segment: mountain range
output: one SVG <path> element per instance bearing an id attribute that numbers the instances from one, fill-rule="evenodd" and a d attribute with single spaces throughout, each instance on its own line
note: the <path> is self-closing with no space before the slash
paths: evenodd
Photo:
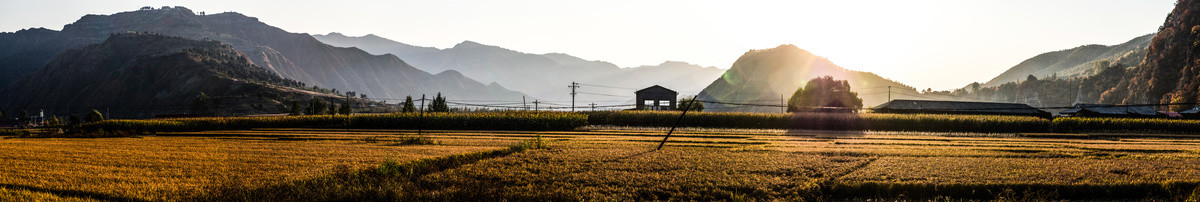
<path id="1" fill-rule="evenodd" d="M 981 86 L 986 87 L 997 86 L 1006 83 L 1024 80 L 1030 75 L 1040 78 L 1056 77 L 1061 78 L 1072 78 L 1090 76 L 1098 73 L 1099 69 L 1094 68 L 1096 63 L 1100 61 L 1107 61 L 1126 66 L 1131 66 L 1139 64 L 1145 56 L 1148 47 L 1155 34 L 1147 34 L 1117 45 L 1108 46 L 1095 44 L 1081 46 L 1074 48 L 1040 54 L 1025 60 L 986 82 Z"/>
<path id="2" fill-rule="evenodd" d="M 95 109 L 103 110 L 111 115 L 141 117 L 164 113 L 188 113 L 194 100 L 202 94 L 210 98 L 213 106 L 203 106 L 219 114 L 287 113 L 286 103 L 290 101 L 307 101 L 314 98 L 341 101 L 342 96 L 302 89 L 299 82 L 281 77 L 271 71 L 254 64 L 239 51 L 228 45 L 215 41 L 202 41 L 164 35 L 137 33 L 113 34 L 102 42 L 77 49 L 68 49 L 59 54 L 44 67 L 17 80 L 11 85 L 0 89 L 5 98 L 0 100 L 0 106 L 22 106 L 29 110 L 48 110 L 52 113 L 78 114 Z"/>
<path id="3" fill-rule="evenodd" d="M 431 72 L 458 71 L 467 76 L 485 82 L 491 82 L 538 97 L 559 100 L 569 99 L 570 90 L 567 86 L 574 82 L 584 83 L 577 91 L 588 93 L 579 95 L 581 100 L 599 100 L 632 101 L 634 90 L 656 85 L 661 85 L 686 95 L 698 93 L 707 82 L 721 75 L 725 70 L 712 67 L 704 67 L 683 62 L 669 61 L 656 65 L 622 68 L 609 62 L 588 60 L 561 53 L 537 54 L 525 53 L 490 45 L 469 41 L 462 42 L 450 48 L 442 49 L 410 45 L 374 35 L 351 37 L 336 32 L 324 35 L 314 35 L 318 40 L 331 45 L 345 47 L 356 47 L 374 54 L 394 54 L 420 69 Z"/>
<path id="4" fill-rule="evenodd" d="M 87 15 L 57 31 L 46 29 L 28 29 L 10 33 L 0 33 L 0 71 L 5 73 L 0 79 L 0 84 L 10 83 L 18 77 L 35 71 L 45 65 L 56 55 L 69 48 L 80 48 L 90 44 L 102 42 L 111 34 L 128 32 L 153 33 L 202 40 L 215 40 L 230 45 L 247 56 L 251 62 L 284 78 L 292 79 L 308 85 L 357 92 L 377 98 L 402 98 L 409 95 L 432 94 L 439 92 L 453 99 L 520 99 L 524 94 L 506 89 L 498 85 L 485 85 L 454 71 L 446 71 L 435 75 L 415 68 L 394 55 L 373 55 L 359 49 L 335 47 L 320 42 L 308 34 L 292 33 L 266 24 L 255 18 L 232 12 L 207 15 L 198 15 L 184 7 L 164 7 L 160 9 L 147 8 L 108 15 Z"/>

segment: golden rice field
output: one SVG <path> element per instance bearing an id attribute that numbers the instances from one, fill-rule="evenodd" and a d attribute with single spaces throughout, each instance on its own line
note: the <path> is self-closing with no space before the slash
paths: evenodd
<path id="1" fill-rule="evenodd" d="M 413 130 L 275 129 L 162 133 L 158 136 L 129 138 L 7 138 L 0 142 L 0 201 L 53 200 L 145 200 L 158 201 L 287 199 L 306 200 L 449 200 L 492 199 L 535 200 L 819 200 L 905 199 L 1110 200 L 1143 199 L 1176 201 L 1200 199 L 1200 139 L 1167 135 L 956 133 L 882 132 L 843 132 L 784 130 L 680 129 L 661 151 L 652 151 L 665 132 L 661 128 L 591 127 L 576 131 L 429 131 L 425 136 L 439 143 L 434 145 L 406 145 L 398 142 L 415 134 Z M 499 150 L 541 136 L 550 148 L 526 150 L 504 155 L 484 156 L 478 161 L 457 161 L 447 156 Z M 402 162 L 440 157 L 445 161 L 418 165 L 436 169 L 410 175 L 394 175 L 383 162 Z"/>

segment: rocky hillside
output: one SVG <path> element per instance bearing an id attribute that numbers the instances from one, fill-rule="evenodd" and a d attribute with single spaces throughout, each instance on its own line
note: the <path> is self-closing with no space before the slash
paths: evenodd
<path id="1" fill-rule="evenodd" d="M 409 45 L 373 35 L 354 37 L 347 36 L 337 33 L 331 33 L 326 35 L 314 35 L 318 40 L 336 46 L 360 48 L 374 54 L 394 54 L 417 67 L 430 72 L 458 71 L 467 76 L 485 82 L 494 82 L 509 88 L 530 94 L 538 97 L 559 100 L 569 99 L 570 88 L 565 87 L 572 82 L 619 87 L 621 88 L 600 88 L 585 86 L 579 90 L 600 94 L 615 94 L 629 97 L 606 96 L 581 99 L 590 100 L 603 99 L 607 100 L 620 99 L 632 100 L 633 90 L 658 84 L 675 90 L 683 94 L 696 94 L 711 80 L 719 76 L 724 70 L 713 67 L 706 67 L 680 62 L 665 62 L 659 65 L 653 65 L 630 68 L 622 68 L 608 62 L 587 60 L 561 53 L 539 54 L 525 53 L 470 41 L 465 41 L 447 49 L 439 49 Z M 596 96 L 584 94 L 580 96 Z"/>
<path id="2" fill-rule="evenodd" d="M 23 109 L 32 111 L 45 110 L 55 114 L 75 114 L 97 109 L 107 111 L 118 116 L 131 117 L 147 117 L 157 114 L 186 113 L 190 111 L 194 99 L 203 92 L 213 100 L 210 109 L 219 114 L 286 113 L 288 101 L 305 101 L 315 98 L 338 100 L 338 95 L 318 93 L 299 89 L 300 83 L 289 79 L 285 79 L 266 69 L 252 63 L 239 51 L 228 45 L 215 41 L 201 41 L 163 35 L 162 34 L 114 34 L 101 43 L 64 51 L 39 70 L 19 78 L 12 84 L 0 90 L 0 108 L 11 109 Z"/>
<path id="3" fill-rule="evenodd" d="M 1102 95 L 1102 102 L 1133 104 L 1174 103 L 1194 103 L 1198 101 L 1200 86 L 1200 0 L 1181 0 L 1176 3 L 1176 7 L 1169 15 L 1150 45 L 1144 60 L 1115 87 Z M 1185 106 L 1175 106 L 1176 110 Z"/>
<path id="4" fill-rule="evenodd" d="M 441 92 L 452 99 L 520 99 L 522 93 L 491 87 L 467 78 L 453 78 L 443 79 L 415 68 L 393 55 L 373 55 L 356 48 L 341 48 L 327 45 L 306 34 L 289 32 L 266 24 L 255 18 L 232 12 L 206 15 L 197 15 L 185 7 L 166 8 L 146 9 L 109 15 L 87 15 L 57 31 L 42 29 L 32 29 L 0 34 L 0 72 L 7 73 L 1 79 L 29 73 L 48 63 L 54 55 L 68 48 L 79 48 L 88 44 L 102 42 L 109 34 L 132 31 L 185 37 L 195 39 L 210 39 L 225 43 L 244 53 L 252 62 L 285 78 L 293 79 L 309 85 L 365 93 L 377 98 L 402 98 L 407 95 L 432 94 Z M 1 84 L 10 80 L 0 80 Z"/>
<path id="5" fill-rule="evenodd" d="M 1055 76 L 1062 79 L 1090 76 L 1098 73 L 1098 69 L 1094 68 L 1097 61 L 1108 61 L 1125 66 L 1137 65 L 1144 57 L 1154 34 L 1148 34 L 1117 45 L 1108 46 L 1102 45 L 1086 45 L 1069 49 L 1045 53 L 1036 56 L 1021 62 L 992 79 L 982 85 L 984 87 L 998 86 L 1002 84 L 1024 80 L 1027 76 L 1032 75 L 1039 78 L 1049 78 Z"/>
<path id="6" fill-rule="evenodd" d="M 821 76 L 831 76 L 838 80 L 848 80 L 852 90 L 858 92 L 865 106 L 873 106 L 887 102 L 887 86 L 892 86 L 894 98 L 903 98 L 900 93 L 916 95 L 916 90 L 908 86 L 879 76 L 873 73 L 850 70 L 841 67 L 826 59 L 791 45 L 782 45 L 771 49 L 748 51 L 735 62 L 731 68 L 705 88 L 699 95 L 701 100 L 742 103 L 779 104 L 781 96 L 789 96 L 811 79 Z M 727 106 L 711 104 L 705 110 L 715 111 L 781 112 L 780 108 Z"/>

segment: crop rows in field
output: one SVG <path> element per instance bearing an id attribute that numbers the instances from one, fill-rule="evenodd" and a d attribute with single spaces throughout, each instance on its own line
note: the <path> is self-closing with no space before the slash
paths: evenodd
<path id="1" fill-rule="evenodd" d="M 322 129 L 280 128 L 272 129 L 184 132 L 164 132 L 144 138 L 17 138 L 0 140 L 0 149 L 16 151 L 1 157 L 14 160 L 16 166 L 1 169 L 0 183 L 98 193 L 135 199 L 162 200 L 181 199 L 180 193 L 201 200 L 272 198 L 326 200 L 417 200 L 432 201 L 480 199 L 513 200 L 770 200 L 918 199 L 945 197 L 952 199 L 1103 200 L 1126 199 L 1176 200 L 1189 196 L 1200 178 L 1200 139 L 1119 138 L 1105 139 L 1031 138 L 1015 135 L 901 132 L 842 132 L 817 134 L 813 131 L 685 129 L 672 136 L 663 150 L 653 151 L 665 131 L 598 129 L 587 131 L 497 131 L 425 130 L 420 133 L 442 143 L 435 145 L 398 145 L 392 143 L 413 135 L 417 131 L 380 129 Z M 549 149 L 494 153 L 496 149 L 535 138 L 547 139 Z M 0 189 L 0 200 L 19 197 L 52 198 L 39 191 Z M 397 156 L 399 162 L 380 164 L 382 156 Z M 231 183 L 233 178 L 246 178 L 250 183 Z M 329 170 L 340 163 L 352 166 Z"/>

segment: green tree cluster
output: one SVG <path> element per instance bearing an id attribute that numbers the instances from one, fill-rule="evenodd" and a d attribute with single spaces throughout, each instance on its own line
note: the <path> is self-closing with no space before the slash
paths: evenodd
<path id="1" fill-rule="evenodd" d="M 103 115 L 97 110 L 94 109 L 84 117 L 84 121 L 88 123 L 103 121 L 105 119 Z"/>
<path id="2" fill-rule="evenodd" d="M 406 113 L 414 112 L 417 110 L 416 109 L 412 96 L 407 96 L 405 100 L 402 104 L 401 112 Z"/>
<path id="3" fill-rule="evenodd" d="M 705 108 L 704 104 L 700 102 L 694 102 L 693 99 L 689 98 L 681 98 L 678 102 L 679 107 L 676 108 L 679 110 L 683 110 L 687 109 L 689 111 L 703 111 Z"/>
<path id="4" fill-rule="evenodd" d="M 339 114 L 348 115 L 350 115 L 351 114 L 353 109 L 352 108 L 350 103 L 348 102 L 346 102 L 341 105 L 339 110 L 338 111 Z"/>
<path id="5" fill-rule="evenodd" d="M 290 104 L 290 111 L 289 115 L 295 116 L 302 115 L 303 115 L 304 111 L 301 107 L 298 101 L 292 101 Z"/>
<path id="6" fill-rule="evenodd" d="M 435 98 L 434 98 L 429 106 L 428 111 L 433 112 L 449 112 L 449 108 L 446 102 L 446 98 L 441 96 L 440 91 Z"/>
<path id="7" fill-rule="evenodd" d="M 861 97 L 860 99 L 857 93 L 850 90 L 850 86 L 846 80 L 835 80 L 830 76 L 824 76 L 808 81 L 805 86 L 796 91 L 788 102 L 788 112 L 800 112 L 817 110 L 821 107 L 848 109 L 855 111 L 863 106 Z"/>
<path id="8" fill-rule="evenodd" d="M 315 98 L 313 98 L 309 103 L 308 107 L 305 111 L 306 116 L 307 115 L 320 115 L 325 114 L 328 112 L 328 108 L 327 104 L 319 99 Z"/>

